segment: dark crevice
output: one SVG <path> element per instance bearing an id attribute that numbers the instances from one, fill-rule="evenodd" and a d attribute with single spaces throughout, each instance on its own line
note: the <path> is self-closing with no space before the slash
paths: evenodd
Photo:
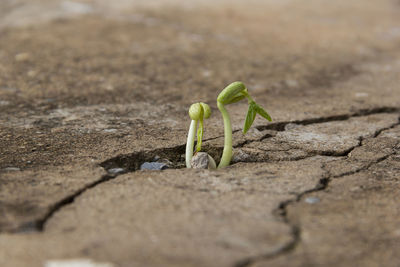
<path id="1" fill-rule="evenodd" d="M 375 107 L 377 108 L 366 109 L 362 109 L 351 113 L 335 115 L 324 117 L 319 117 L 307 119 L 299 120 L 288 121 L 274 122 L 264 125 L 255 126 L 256 129 L 260 131 L 268 130 L 281 131 L 285 131 L 285 126 L 289 124 L 307 125 L 338 121 L 344 121 L 354 117 L 359 117 L 377 114 L 388 113 L 396 113 L 400 112 L 400 108 L 394 107 Z M 209 141 L 224 137 L 224 136 L 218 136 L 202 140 L 205 141 Z M 239 129 L 237 130 L 233 130 L 233 134 L 234 133 L 238 132 L 243 130 Z M 272 137 L 269 133 L 263 139 L 267 138 Z"/>
<path id="2" fill-rule="evenodd" d="M 391 153 L 386 155 L 382 157 L 381 157 L 374 161 L 369 163 L 368 164 L 364 166 L 351 171 L 340 173 L 342 174 L 335 175 L 331 177 L 333 178 L 339 178 L 352 175 L 358 173 L 362 171 L 368 170 L 370 167 L 387 159 L 391 156 L 395 154 L 396 153 Z"/>
<path id="3" fill-rule="evenodd" d="M 93 182 L 89 184 L 70 195 L 64 198 L 57 202 L 49 208 L 47 212 L 42 218 L 28 222 L 22 224 L 16 228 L 11 230 L 5 231 L 3 232 L 14 233 L 40 232 L 44 230 L 45 225 L 49 218 L 53 217 L 53 214 L 60 210 L 61 208 L 74 202 L 76 198 L 88 190 L 98 185 L 99 184 L 115 178 L 117 175 L 110 175 L 106 174 L 108 175 L 103 175 L 100 179 Z M 0 233 L 2 232 L 4 231 L 0 231 Z"/>
<path id="4" fill-rule="evenodd" d="M 352 151 L 356 148 L 362 145 L 363 138 L 359 137 L 356 145 L 349 148 L 345 150 L 338 151 L 330 150 L 323 151 L 317 150 L 307 151 L 299 147 L 292 147 L 287 149 L 277 150 L 273 150 L 273 151 L 265 149 L 261 147 L 256 149 L 267 153 L 285 151 L 283 152 L 287 152 L 293 150 L 300 150 L 307 154 L 301 155 L 293 157 L 286 158 L 274 159 L 269 158 L 261 159 L 253 157 L 240 161 L 236 161 L 232 160 L 232 164 L 241 162 L 252 163 L 259 162 L 257 163 L 264 162 L 271 162 L 298 161 L 310 158 L 317 156 L 336 157 L 345 157 Z M 255 141 L 245 142 L 234 147 L 239 148 L 249 143 L 255 142 L 259 142 L 261 140 L 253 140 Z M 262 140 L 264 139 L 266 138 L 262 138 Z"/>
<path id="5" fill-rule="evenodd" d="M 392 129 L 400 125 L 400 115 L 398 118 L 398 122 L 395 123 L 388 127 L 379 129 L 380 130 L 375 131 L 374 136 L 373 134 L 373 138 L 374 138 L 378 137 L 381 133 L 387 130 Z"/>
<path id="6" fill-rule="evenodd" d="M 309 154 L 305 157 L 303 158 L 307 158 L 317 156 L 339 157 L 345 157 L 349 155 L 354 149 L 361 146 L 364 138 L 360 136 L 359 138 L 358 136 L 358 142 L 356 145 L 349 148 L 345 150 L 341 151 L 328 150 L 326 151 L 315 151 L 309 152 Z"/>
<path id="7" fill-rule="evenodd" d="M 184 159 L 180 156 L 185 153 L 185 145 L 180 145 L 173 147 L 165 148 L 161 148 L 149 151 L 143 151 L 135 152 L 128 154 L 119 155 L 102 162 L 100 165 L 106 170 L 117 168 L 121 168 L 125 170 L 125 172 L 133 172 L 139 170 L 141 165 L 145 162 L 149 162 L 156 161 L 160 159 L 169 160 L 169 168 L 182 168 L 186 165 L 184 163 Z"/>
<path id="8" fill-rule="evenodd" d="M 18 233 L 32 231 L 44 231 L 46 222 L 57 212 L 66 206 L 74 202 L 77 197 L 100 184 L 116 178 L 119 174 L 137 171 L 144 162 L 150 161 L 154 161 L 159 159 L 167 161 L 170 168 L 183 168 L 185 164 L 182 156 L 185 152 L 185 145 L 178 145 L 178 146 L 166 148 L 160 148 L 148 151 L 141 151 L 117 156 L 103 161 L 99 165 L 105 169 L 108 173 L 97 180 L 72 193 L 68 196 L 62 199 L 50 207 L 45 215 L 34 221 L 25 223 L 14 230 L 7 231 L 5 232 Z M 392 113 L 399 112 L 400 108 L 386 107 L 365 110 L 361 110 L 351 114 L 347 114 L 318 118 L 286 122 L 272 123 L 267 125 L 255 127 L 259 130 L 269 130 L 284 131 L 287 124 L 292 123 L 303 125 L 346 120 L 350 118 L 382 113 Z M 300 237 L 300 230 L 295 225 L 291 225 L 294 238 L 293 241 L 284 246 L 278 252 L 253 258 L 246 259 L 238 263 L 234 266 L 247 266 L 259 258 L 270 258 L 278 256 L 291 250 L 295 247 Z M 330 177 L 321 179 L 319 184 L 313 189 L 300 194 L 293 200 L 281 203 L 277 212 L 282 220 L 290 224 L 286 216 L 286 207 L 290 204 L 297 201 L 306 194 L 325 189 L 329 182 Z M 355 148 L 362 145 L 362 140 L 361 138 L 358 145 L 342 152 L 331 151 L 310 153 L 310 157 L 315 155 L 332 156 L 346 156 Z M 222 147 L 213 148 L 205 142 L 203 149 L 217 160 L 218 160 L 222 152 Z M 269 132 L 257 140 L 247 140 L 234 146 L 238 148 L 253 142 L 261 141 L 272 136 Z M 395 127 L 398 123 L 390 127 L 378 130 L 373 136 L 376 137 L 385 130 Z M 342 174 L 340 177 L 355 173 L 361 171 L 366 168 L 361 168 L 352 172 Z M 111 173 L 110 170 L 120 168 L 122 170 L 117 173 Z M 296 160 L 301 160 L 309 156 L 297 158 Z M 203 141 L 212 140 L 223 136 L 212 138 Z"/>
<path id="9" fill-rule="evenodd" d="M 267 125 L 256 126 L 256 128 L 261 131 L 266 130 L 285 131 L 285 126 L 289 124 L 289 123 L 302 125 L 306 125 L 322 123 L 337 121 L 344 121 L 354 117 L 358 117 L 384 113 L 395 113 L 400 112 L 400 108 L 392 107 L 379 107 L 375 108 L 369 109 L 364 109 L 348 114 L 343 114 L 324 117 L 313 118 L 301 120 L 297 120 L 286 122 L 271 123 Z"/>
<path id="10" fill-rule="evenodd" d="M 256 261 L 261 260 L 265 260 L 272 259 L 281 255 L 281 254 L 285 254 L 290 252 L 291 251 L 296 248 L 298 241 L 299 243 L 301 233 L 300 229 L 297 225 L 293 225 L 292 227 L 291 225 L 291 234 L 293 238 L 292 241 L 289 242 L 283 246 L 275 252 L 269 254 L 261 255 L 259 256 L 246 258 L 239 261 L 234 264 L 233 267 L 247 267 L 255 263 Z M 289 222 L 284 222 L 287 223 Z"/>
<path id="11" fill-rule="evenodd" d="M 46 223 L 55 213 L 65 206 L 70 204 L 74 202 L 76 198 L 88 190 L 95 187 L 97 185 L 115 178 L 117 176 L 115 175 L 110 175 L 106 174 L 108 175 L 103 175 L 100 179 L 82 188 L 71 195 L 68 196 L 61 200 L 51 207 L 45 216 L 35 222 L 35 227 L 37 231 L 43 231 Z"/>
<path id="12" fill-rule="evenodd" d="M 265 134 L 259 138 L 254 140 L 246 140 L 241 142 L 234 145 L 233 144 L 233 148 L 241 148 L 248 144 L 250 144 L 254 142 L 260 142 L 264 140 L 275 136 L 276 135 L 270 134 L 272 133 L 267 133 Z"/>

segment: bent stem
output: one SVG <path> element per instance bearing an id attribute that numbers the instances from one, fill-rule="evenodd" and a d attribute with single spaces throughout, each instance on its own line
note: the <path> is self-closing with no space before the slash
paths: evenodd
<path id="1" fill-rule="evenodd" d="M 244 125 L 243 130 L 244 134 L 249 130 L 255 119 L 257 113 L 269 121 L 271 121 L 271 118 L 268 113 L 251 98 L 245 85 L 241 82 L 233 82 L 221 91 L 217 99 L 217 103 L 218 107 L 222 114 L 224 123 L 224 136 L 225 134 L 223 154 L 219 163 L 218 168 L 229 166 L 232 156 L 233 149 L 232 144 L 232 128 L 230 118 L 225 106 L 234 103 L 238 102 L 243 99 L 247 98 L 249 106 Z"/>
<path id="2" fill-rule="evenodd" d="M 231 161 L 233 148 L 232 147 L 232 130 L 230 118 L 229 114 L 223 104 L 219 102 L 217 102 L 218 109 L 219 109 L 222 115 L 224 123 L 224 145 L 223 154 L 221 158 L 221 160 L 218 166 L 218 168 L 220 168 L 228 166 L 230 162 Z"/>
<path id="3" fill-rule="evenodd" d="M 193 150 L 195 137 L 197 124 L 197 120 L 192 120 L 190 126 L 187 139 L 186 150 L 185 159 L 186 157 L 186 166 L 187 168 L 191 168 L 191 160 L 193 156 Z"/>

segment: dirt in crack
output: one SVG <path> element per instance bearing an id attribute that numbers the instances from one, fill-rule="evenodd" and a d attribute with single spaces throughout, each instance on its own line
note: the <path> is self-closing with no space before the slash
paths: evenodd
<path id="1" fill-rule="evenodd" d="M 159 163 L 164 163 L 169 168 L 182 168 L 186 165 L 183 157 L 185 152 L 185 147 L 186 146 L 182 145 L 174 147 L 168 148 L 162 148 L 149 151 L 143 151 L 135 152 L 128 154 L 119 155 L 105 161 L 99 164 L 109 173 L 111 174 L 117 174 L 138 171 L 141 167 L 145 162 L 152 163 L 156 162 Z"/>

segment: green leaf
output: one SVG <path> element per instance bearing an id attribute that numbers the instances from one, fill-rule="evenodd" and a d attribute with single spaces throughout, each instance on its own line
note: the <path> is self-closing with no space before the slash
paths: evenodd
<path id="1" fill-rule="evenodd" d="M 269 121 L 273 121 L 272 120 L 270 116 L 263 108 L 256 104 L 255 105 L 255 111 L 260 115 Z"/>
<path id="2" fill-rule="evenodd" d="M 244 134 L 249 130 L 255 119 L 256 113 L 255 107 L 253 103 L 250 103 L 249 106 L 245 121 L 243 131 Z"/>
<path id="3" fill-rule="evenodd" d="M 203 119 L 200 119 L 199 122 L 199 127 L 197 131 L 197 143 L 196 150 L 197 152 L 201 151 L 201 147 L 202 143 L 203 135 L 204 130 L 202 129 L 204 128 L 203 123 Z"/>

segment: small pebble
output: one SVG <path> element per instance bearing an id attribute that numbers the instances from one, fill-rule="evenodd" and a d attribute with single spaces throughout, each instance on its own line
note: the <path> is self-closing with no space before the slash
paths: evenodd
<path id="1" fill-rule="evenodd" d="M 192 158 L 190 163 L 192 168 L 197 169 L 216 169 L 216 164 L 213 158 L 205 152 L 197 152 Z"/>
<path id="2" fill-rule="evenodd" d="M 320 199 L 316 197 L 307 197 L 305 200 L 306 203 L 310 204 L 314 204 L 320 202 Z"/>
<path id="3" fill-rule="evenodd" d="M 163 170 L 168 168 L 168 165 L 164 163 L 156 162 L 145 162 L 140 166 L 140 170 Z"/>
<path id="4" fill-rule="evenodd" d="M 123 168 L 114 168 L 106 170 L 109 171 L 107 172 L 114 175 L 119 174 L 126 172 L 127 171 Z"/>

